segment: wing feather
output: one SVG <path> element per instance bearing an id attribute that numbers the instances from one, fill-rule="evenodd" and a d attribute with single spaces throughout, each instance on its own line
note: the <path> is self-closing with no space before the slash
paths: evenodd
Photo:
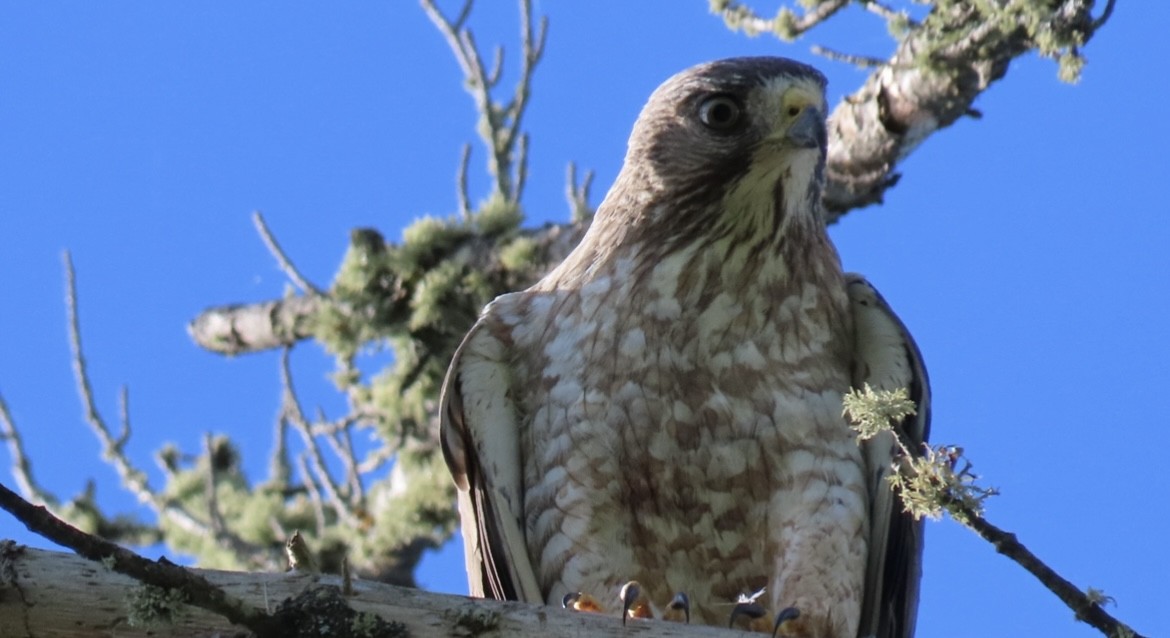
<path id="1" fill-rule="evenodd" d="M 871 494 L 871 536 L 860 636 L 882 638 L 909 638 L 913 636 L 916 620 L 923 540 L 923 525 L 904 512 L 899 498 L 890 488 L 886 479 L 893 470 L 895 447 L 892 435 L 885 433 L 864 443 Z M 920 352 L 907 329 L 874 287 L 860 275 L 847 274 L 847 286 L 855 327 L 854 386 L 861 389 L 866 384 L 877 390 L 907 389 L 917 408 L 917 413 L 906 418 L 898 430 L 912 451 L 917 451 L 928 436 L 930 416 L 930 393 L 929 382 Z"/>
<path id="2" fill-rule="evenodd" d="M 494 333 L 490 304 L 484 315 L 468 334 L 454 356 L 443 386 L 440 402 L 440 432 L 443 454 L 458 487 L 458 500 L 470 587 L 473 596 L 544 603 L 526 547 L 523 519 L 522 463 L 517 409 L 513 400 L 512 375 L 507 360 L 507 339 Z"/>

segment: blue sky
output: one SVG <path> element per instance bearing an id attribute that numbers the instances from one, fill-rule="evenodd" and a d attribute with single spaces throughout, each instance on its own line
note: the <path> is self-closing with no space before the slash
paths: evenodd
<path id="1" fill-rule="evenodd" d="M 462 143 L 474 140 L 474 114 L 454 61 L 416 3 L 39 3 L 0 5 L 0 390 L 22 429 L 40 481 L 66 497 L 96 478 L 103 505 L 145 515 L 118 487 L 114 472 L 101 464 L 74 390 L 66 337 L 61 251 L 71 250 L 78 270 L 83 335 L 99 405 L 113 420 L 119 385 L 129 384 L 135 433 L 128 452 L 153 472 L 150 454 L 168 440 L 194 452 L 204 431 L 226 432 L 244 444 L 249 474 L 261 476 L 280 393 L 275 353 L 224 359 L 195 348 L 183 326 L 205 306 L 278 297 L 287 285 L 250 225 L 250 211 L 262 210 L 287 252 L 317 285 L 327 285 L 354 227 L 375 226 L 392 240 L 417 215 L 455 212 L 455 169 Z M 975 104 L 984 113 L 931 138 L 902 166 L 903 179 L 883 205 L 854 212 L 831 230 L 847 268 L 867 274 L 911 327 L 927 359 L 935 392 L 933 439 L 964 446 L 987 483 L 1002 489 L 986 513 L 1079 586 L 1101 588 L 1119 602 L 1114 612 L 1146 635 L 1170 634 L 1165 602 L 1170 598 L 1170 480 L 1161 461 L 1170 441 L 1161 408 L 1170 377 L 1169 209 L 1163 191 L 1170 172 L 1163 64 L 1154 47 L 1170 17 L 1167 3 L 1124 3 L 1086 51 L 1089 62 L 1079 86 L 1060 84 L 1052 62 L 1026 57 Z M 833 103 L 859 85 L 865 73 L 811 56 L 810 44 L 883 57 L 891 48 L 882 23 L 858 9 L 794 45 L 730 34 L 701 2 L 652 2 L 536 3 L 551 21 L 547 55 L 538 68 L 527 125 L 533 140 L 526 203 L 530 223 L 565 219 L 564 172 L 569 161 L 596 171 L 595 204 L 618 171 L 630 126 L 647 95 L 667 76 L 699 61 L 744 54 L 787 54 L 825 69 Z M 929 524 L 919 636 L 1096 636 L 1017 566 L 952 521 Z M 504 43 L 511 78 L 516 69 L 516 8 L 502 1 L 482 3 L 472 22 L 482 46 Z M 294 351 L 297 379 L 308 404 L 341 409 L 325 377 L 332 367 L 315 344 Z M 463 593 L 459 549 L 452 547 L 427 558 L 418 576 L 427 588 Z M 483 149 L 476 145 L 471 161 L 472 199 L 487 194 Z M 0 514 L 0 536 L 49 547 Z"/>

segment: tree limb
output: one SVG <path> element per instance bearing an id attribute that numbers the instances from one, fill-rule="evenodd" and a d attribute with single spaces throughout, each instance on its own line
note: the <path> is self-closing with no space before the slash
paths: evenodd
<path id="1" fill-rule="evenodd" d="M 266 613 L 226 594 L 203 578 L 166 561 L 150 561 L 114 544 L 83 532 L 54 517 L 46 508 L 32 505 L 0 483 L 0 506 L 12 514 L 32 531 L 56 543 L 71 549 L 84 558 L 104 564 L 109 569 L 128 576 L 142 583 L 166 589 L 179 589 L 184 592 L 186 602 L 220 615 L 233 624 L 245 626 L 262 635 L 271 635 Z"/>
<path id="2" fill-rule="evenodd" d="M 0 541 L 0 590 L 11 594 L 0 596 L 0 636 L 52 636 L 56 638 L 90 638 L 113 635 L 130 638 L 165 635 L 173 638 L 238 635 L 239 630 L 221 616 L 189 605 L 180 605 L 167 625 L 128 626 L 125 604 L 143 589 L 137 580 L 75 555 L 23 547 L 9 541 Z M 337 597 L 358 616 L 375 613 L 400 632 L 384 634 L 417 638 L 448 638 L 452 636 L 512 636 L 576 638 L 581 636 L 659 638 L 728 638 L 760 636 L 739 631 L 654 621 L 640 621 L 623 626 L 618 617 L 512 602 L 502 602 L 433 593 L 363 580 L 352 581 L 352 594 Z M 172 567 L 206 582 L 228 599 L 237 599 L 250 608 L 276 610 L 283 600 L 286 608 L 317 596 L 334 596 L 345 587 L 341 576 L 293 571 L 281 573 L 254 573 Z M 320 635 L 341 635 L 338 631 Z"/>
<path id="3" fill-rule="evenodd" d="M 188 333 L 198 345 L 212 352 L 228 355 L 237 355 L 287 347 L 313 336 L 313 318 L 329 301 L 329 296 L 294 296 L 252 304 L 234 304 L 209 308 L 200 313 L 188 326 Z M 578 221 L 568 224 L 550 224 L 534 229 L 522 229 L 518 236 L 532 240 L 535 258 L 529 265 L 534 273 L 544 273 L 564 259 L 587 229 L 590 218 L 580 213 Z M 496 250 L 498 246 L 494 239 L 473 235 L 453 244 L 447 256 L 465 261 L 470 267 L 493 272 L 510 270 Z M 409 317 L 410 295 L 387 296 L 388 312 Z M 397 280 L 385 282 L 386 290 L 399 289 L 402 282 Z M 590 172 L 583 187 L 586 193 L 592 176 Z"/>
<path id="4" fill-rule="evenodd" d="M 1104 610 L 1103 600 L 1093 600 L 1092 596 L 1061 576 L 1020 542 L 1015 534 L 1002 530 L 962 503 L 950 502 L 944 505 L 949 510 L 959 509 L 964 523 L 999 552 L 1021 566 L 1035 577 L 1074 612 L 1077 619 L 1097 629 L 1106 637 L 1145 638 Z"/>

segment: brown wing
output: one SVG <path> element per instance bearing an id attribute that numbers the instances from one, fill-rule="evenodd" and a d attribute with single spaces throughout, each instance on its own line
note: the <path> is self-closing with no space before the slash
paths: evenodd
<path id="1" fill-rule="evenodd" d="M 507 343 L 490 329 L 492 304 L 468 334 L 454 356 L 443 386 L 440 403 L 440 436 L 444 457 L 456 482 L 470 591 L 473 596 L 544 603 L 527 551 L 523 520 L 522 460 L 516 407 L 513 400 L 512 374 L 506 362 Z"/>
<path id="2" fill-rule="evenodd" d="M 915 629 L 923 542 L 923 524 L 904 513 L 901 501 L 889 487 L 886 477 L 891 473 L 896 451 L 892 437 L 887 432 L 864 443 L 871 495 L 871 518 L 870 549 L 866 577 L 866 586 L 859 637 L 912 638 Z M 899 433 L 910 449 L 917 452 L 928 437 L 930 416 L 930 393 L 929 382 L 920 352 L 908 331 L 878 292 L 860 275 L 848 274 L 847 285 L 855 326 L 853 386 L 860 388 L 867 384 L 874 389 L 887 390 L 906 388 L 917 407 L 917 414 L 909 416 L 900 424 Z"/>

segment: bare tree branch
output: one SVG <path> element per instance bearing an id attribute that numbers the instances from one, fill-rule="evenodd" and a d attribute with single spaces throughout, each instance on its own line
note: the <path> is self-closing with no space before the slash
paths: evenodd
<path id="1" fill-rule="evenodd" d="M 835 62 L 850 64 L 859 68 L 866 69 L 870 69 L 880 67 L 885 64 L 885 60 L 876 58 L 841 52 L 819 45 L 815 45 L 810 49 L 813 53 Z"/>
<path id="2" fill-rule="evenodd" d="M 123 432 L 116 438 L 111 433 L 104 419 L 97 409 L 82 347 L 75 272 L 70 253 L 66 251 L 63 255 L 66 277 L 66 297 L 68 330 L 75 379 L 84 410 L 84 418 L 102 445 L 102 456 L 118 473 L 124 487 L 137 497 L 140 502 L 158 510 L 162 509 L 143 471 L 135 466 L 122 451 L 129 436 L 129 419 L 125 418 L 122 423 Z"/>
<path id="3" fill-rule="evenodd" d="M 305 482 L 311 493 L 316 493 L 319 489 L 324 491 L 325 499 L 317 498 L 328 505 L 345 525 L 355 527 L 359 525 L 357 518 L 349 507 L 350 501 L 339 487 L 328 470 L 317 439 L 311 431 L 311 427 L 300 406 L 293 387 L 288 357 L 288 351 L 286 348 L 281 359 L 281 379 L 283 390 L 283 405 L 281 418 L 286 420 L 301 435 L 305 450 L 304 456 L 311 462 L 312 473 L 308 465 L 301 467 Z M 351 458 L 348 463 L 352 466 L 355 462 Z M 323 529 L 322 523 L 322 530 L 318 530 L 318 537 Z"/>
<path id="4" fill-rule="evenodd" d="M 504 57 L 502 48 L 497 48 L 491 70 L 485 68 L 473 34 L 466 26 L 472 3 L 467 1 L 454 21 L 445 17 L 432 0 L 421 0 L 420 5 L 446 40 L 464 75 L 466 88 L 472 97 L 480 117 L 480 134 L 488 149 L 489 172 L 495 181 L 494 192 L 505 201 L 516 203 L 520 200 L 526 178 L 527 139 L 520 129 L 529 98 L 533 73 L 543 53 L 547 32 L 547 18 L 542 17 L 534 32 L 530 0 L 520 0 L 521 26 L 521 70 L 512 99 L 506 104 L 498 104 L 490 93 L 499 81 Z"/>
<path id="5" fill-rule="evenodd" d="M 593 210 L 589 205 L 590 191 L 595 173 L 591 170 L 587 171 L 578 185 L 577 168 L 575 162 L 570 162 L 567 168 L 565 196 L 570 208 L 570 218 L 572 223 L 577 224 L 587 223 L 593 215 Z"/>
<path id="6" fill-rule="evenodd" d="M 806 2 L 802 14 L 798 16 L 789 8 L 781 7 L 774 18 L 768 19 L 762 18 L 753 10 L 742 3 L 731 0 L 710 0 L 710 11 L 722 17 L 727 27 L 733 31 L 741 31 L 751 38 L 764 33 L 771 33 L 784 40 L 791 41 L 830 18 L 853 0 L 819 0 L 812 2 Z"/>
<path id="7" fill-rule="evenodd" d="M 123 387 L 121 394 L 121 433 L 115 437 L 97 408 L 82 346 L 75 270 L 69 252 L 63 254 L 66 277 L 66 297 L 68 330 L 75 378 L 84 410 L 85 419 L 102 445 L 102 458 L 117 471 L 123 487 L 137 498 L 140 503 L 151 508 L 156 516 L 163 517 L 176 526 L 197 536 L 212 537 L 222 546 L 241 556 L 255 555 L 261 549 L 228 530 L 201 522 L 181 504 L 168 498 L 150 485 L 145 472 L 133 464 L 123 450 L 131 434 L 128 410 L 128 391 Z M 208 456 L 208 463 L 212 465 L 214 458 Z"/>
<path id="8" fill-rule="evenodd" d="M 1107 612 L 1100 600 L 1093 600 L 1087 592 L 1081 590 L 1059 574 L 1024 546 L 1014 534 L 1005 531 L 989 522 L 982 516 L 960 502 L 949 502 L 944 506 L 961 512 L 965 524 L 1002 554 L 1018 564 L 1034 576 L 1073 611 L 1077 619 L 1097 629 L 1106 637 L 1145 638 Z"/>
<path id="9" fill-rule="evenodd" d="M 472 212 L 469 199 L 468 191 L 467 168 L 471 152 L 471 144 L 464 144 L 462 148 L 456 180 L 456 186 L 459 212 L 462 219 L 466 220 L 470 220 Z"/>
<path id="10" fill-rule="evenodd" d="M 269 251 L 277 260 L 280 267 L 284 274 L 306 294 L 321 296 L 322 292 L 302 275 L 283 250 L 270 230 L 260 211 L 254 211 L 252 216 L 253 222 L 257 230 Z"/>
<path id="11" fill-rule="evenodd" d="M 0 438 L 7 442 L 12 465 L 11 471 L 17 483 L 18 488 L 26 498 L 55 507 L 57 506 L 57 500 L 55 496 L 41 487 L 34 478 L 30 461 L 25 452 L 21 436 L 6 402 L 0 394 Z"/>

